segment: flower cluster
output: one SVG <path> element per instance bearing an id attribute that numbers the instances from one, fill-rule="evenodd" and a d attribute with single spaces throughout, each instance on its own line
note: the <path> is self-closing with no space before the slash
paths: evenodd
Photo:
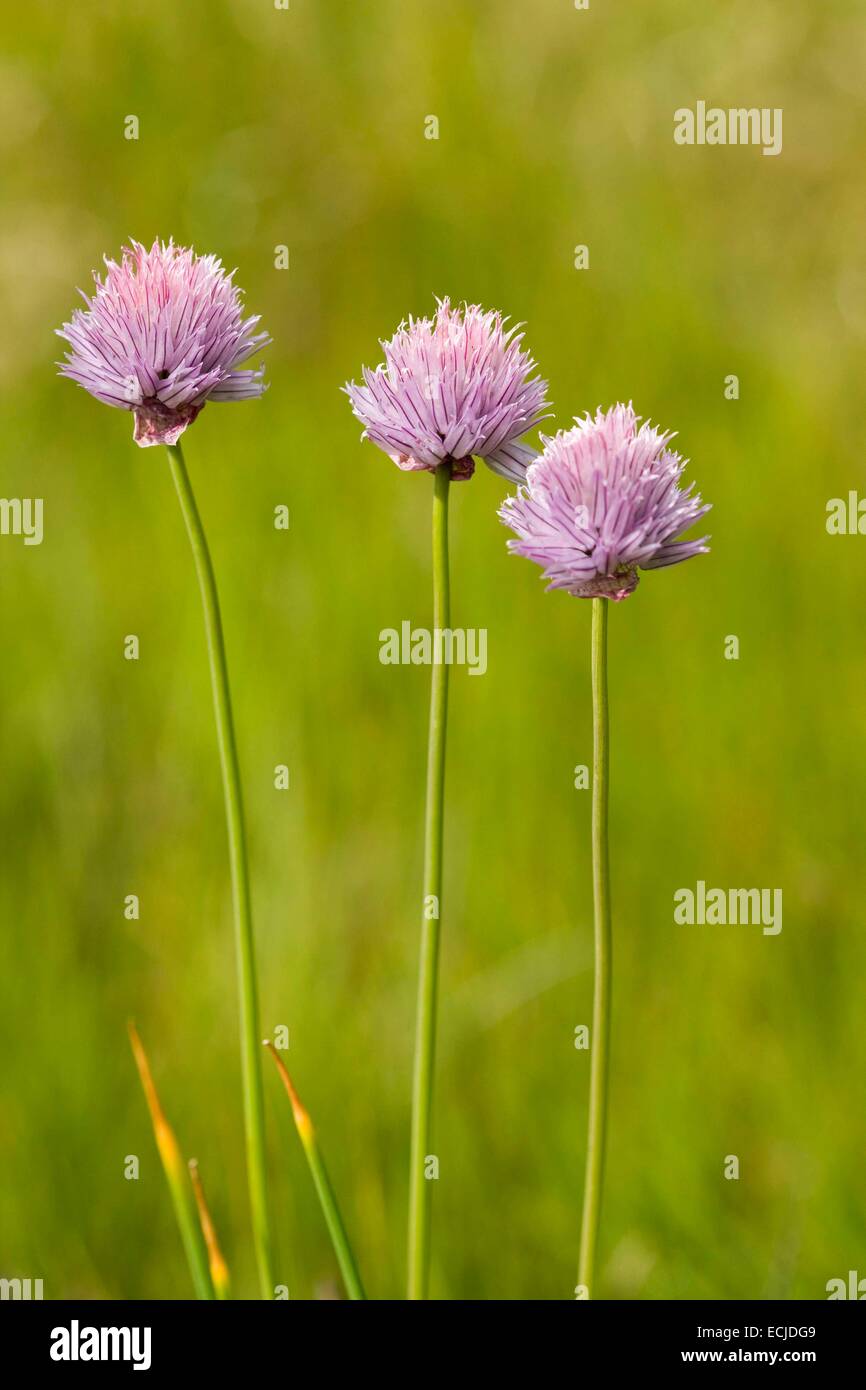
<path id="1" fill-rule="evenodd" d="M 208 401 L 235 401 L 263 394 L 263 370 L 239 370 L 240 364 L 271 340 L 267 332 L 254 333 L 259 316 L 243 319 L 240 292 L 215 256 L 198 256 L 191 250 L 155 241 L 149 251 L 135 241 L 123 251 L 120 263 L 106 259 L 107 272 L 103 281 L 94 273 L 96 287 L 92 300 L 82 293 L 87 309 L 78 309 L 58 333 L 71 345 L 60 372 L 78 383 L 101 402 L 134 412 L 134 439 L 139 445 L 174 444 Z"/>
<path id="2" fill-rule="evenodd" d="M 381 448 L 404 470 L 434 470 L 450 460 L 454 479 L 468 479 L 474 471 L 474 456 L 483 459 L 493 471 L 512 481 L 521 482 L 536 451 L 519 441 L 547 415 L 546 382 L 532 374 L 536 364 L 522 346 L 522 335 L 515 327 L 507 328 L 501 314 L 468 305 L 452 309 L 448 298 L 438 301 L 434 318 L 410 318 L 383 347 L 385 362 L 374 370 L 363 368 L 363 384 L 348 383 L 345 388 L 355 415 L 364 427 L 364 435 Z"/>
<path id="3" fill-rule="evenodd" d="M 687 462 L 667 446 L 672 436 L 638 420 L 631 406 L 618 405 L 577 421 L 575 427 L 544 440 L 544 451 L 528 470 L 525 485 L 502 505 L 499 516 L 517 535 L 508 548 L 542 566 L 550 588 L 564 589 L 574 596 L 624 599 L 638 585 L 638 571 L 674 564 L 706 551 L 706 538 L 683 541 L 675 539 L 709 510 L 692 488 L 680 489 L 679 482 Z"/>

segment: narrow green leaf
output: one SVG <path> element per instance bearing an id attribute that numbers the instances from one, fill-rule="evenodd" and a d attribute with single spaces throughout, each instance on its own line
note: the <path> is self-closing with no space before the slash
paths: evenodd
<path id="1" fill-rule="evenodd" d="M 188 1165 L 199 1216 L 199 1220 L 207 1251 L 210 1274 L 217 1300 L 227 1300 L 230 1296 L 230 1278 L 228 1268 L 221 1250 L 205 1196 L 197 1160 L 191 1159 Z"/>
<path id="2" fill-rule="evenodd" d="M 214 1296 L 204 1242 L 199 1227 L 187 1172 L 174 1134 L 165 1117 L 152 1076 L 148 1060 L 135 1026 L 130 1020 L 128 1027 L 131 1046 L 150 1113 L 155 1139 L 169 1188 L 180 1233 L 197 1296 L 200 1300 L 213 1300 Z"/>
<path id="3" fill-rule="evenodd" d="M 351 1300 L 365 1300 L 366 1296 L 333 1188 L 318 1143 L 316 1133 L 308 1113 L 302 1104 L 284 1063 L 270 1042 L 266 1040 L 265 1045 L 273 1058 L 290 1100 L 296 1126 L 307 1160 L 346 1289 Z"/>

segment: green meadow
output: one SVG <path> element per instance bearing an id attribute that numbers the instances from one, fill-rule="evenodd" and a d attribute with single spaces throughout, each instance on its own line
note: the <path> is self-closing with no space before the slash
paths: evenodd
<path id="1" fill-rule="evenodd" d="M 0 383 L 0 495 L 45 500 L 42 544 L 0 536 L 0 1275 L 43 1279 L 45 1298 L 187 1298 L 192 1290 L 126 1033 L 134 1017 L 183 1153 L 198 1160 L 237 1295 L 256 1294 L 244 1168 L 233 941 L 225 825 L 198 592 L 164 450 L 135 447 L 131 419 L 56 376 L 62 325 L 104 254 L 158 236 L 221 255 L 273 337 L 264 400 L 207 407 L 183 440 L 220 583 L 248 817 L 263 1034 L 289 1029 L 288 1067 L 316 1125 L 370 1297 L 402 1298 L 429 669 L 379 661 L 382 630 L 430 626 L 430 476 L 401 473 L 367 441 L 340 391 L 408 314 L 430 313 L 437 294 L 501 309 L 519 323 L 549 385 L 557 424 L 621 399 L 670 430 L 711 510 L 711 554 L 644 577 L 633 598 L 610 609 L 611 851 L 615 948 L 611 1112 L 599 1272 L 602 1296 L 621 1299 L 825 1299 L 828 1280 L 866 1271 L 866 1058 L 864 538 L 827 532 L 828 502 L 866 493 L 863 423 L 866 273 L 863 255 L 866 25 L 856 0 L 625 4 L 563 0 L 377 1 L 194 0 L 73 7 L 31 0 L 0 57 Z M 488 633 L 486 673 L 452 672 L 436 1115 L 432 1297 L 447 1299 L 571 1299 L 576 1279 L 589 1067 L 574 1030 L 591 1019 L 590 793 L 575 786 L 575 768 L 591 763 L 590 604 L 545 590 L 537 567 L 508 555 L 496 512 L 509 486 L 482 465 L 452 492 L 452 619 Z M 338 1271 L 279 1077 L 264 1070 L 278 1275 L 295 1299 L 340 1295 Z M 674 111 L 697 105 L 782 109 L 783 149 L 675 144 Z M 782 928 L 674 921 L 675 893 L 708 888 L 782 890 Z"/>

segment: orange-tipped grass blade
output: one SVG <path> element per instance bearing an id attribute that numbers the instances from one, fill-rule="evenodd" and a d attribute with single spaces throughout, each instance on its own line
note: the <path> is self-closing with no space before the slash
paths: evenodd
<path id="1" fill-rule="evenodd" d="M 207 1203 L 197 1161 L 193 1158 L 188 1165 L 198 1212 L 200 1224 L 207 1251 L 210 1274 L 217 1300 L 224 1300 L 230 1297 L 230 1280 L 228 1268 L 222 1253 Z"/>
<path id="2" fill-rule="evenodd" d="M 173 1203 L 176 1218 L 197 1296 L 201 1300 L 213 1300 L 214 1294 L 205 1247 L 191 1194 L 187 1171 L 174 1134 L 165 1117 L 153 1079 L 148 1060 L 135 1025 L 130 1020 L 128 1027 L 130 1042 L 151 1118 L 155 1139 Z"/>
<path id="3" fill-rule="evenodd" d="M 366 1296 L 332 1185 L 320 1151 L 315 1130 L 309 1115 L 299 1097 L 286 1067 L 276 1050 L 269 1041 L 264 1042 L 274 1061 L 290 1100 L 295 1123 L 308 1163 L 347 1293 L 352 1300 L 365 1300 Z"/>

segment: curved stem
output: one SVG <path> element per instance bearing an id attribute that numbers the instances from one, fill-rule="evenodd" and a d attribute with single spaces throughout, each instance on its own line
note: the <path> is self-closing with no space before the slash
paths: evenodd
<path id="1" fill-rule="evenodd" d="M 239 983 L 240 1036 L 247 1166 L 254 1244 L 262 1296 L 269 1299 L 274 1297 L 266 1172 L 265 1135 L 257 993 L 244 813 L 223 632 L 215 575 L 202 523 L 179 444 L 168 447 L 171 472 L 191 546 L 202 600 L 228 832 Z"/>
<path id="2" fill-rule="evenodd" d="M 448 543 L 448 500 L 451 477 L 451 462 L 440 465 L 434 475 L 432 534 L 434 637 L 428 748 L 425 824 L 425 849 L 421 944 L 413 1089 L 409 1199 L 408 1271 L 408 1298 L 415 1301 L 428 1298 L 430 1250 L 431 1182 L 425 1175 L 426 1160 L 430 1153 L 438 982 L 445 762 L 449 666 L 443 660 L 436 662 L 435 632 L 450 627 L 450 597 Z"/>
<path id="3" fill-rule="evenodd" d="M 578 1280 L 591 1298 L 594 1292 L 594 1271 L 601 1206 L 604 1168 L 609 1061 L 612 947 L 610 903 L 608 835 L 609 726 L 607 680 L 607 620 L 609 599 L 595 598 L 592 602 L 593 787 L 592 792 L 592 829 L 595 967 L 591 1045 L 591 1068 L 586 1169 Z"/>

